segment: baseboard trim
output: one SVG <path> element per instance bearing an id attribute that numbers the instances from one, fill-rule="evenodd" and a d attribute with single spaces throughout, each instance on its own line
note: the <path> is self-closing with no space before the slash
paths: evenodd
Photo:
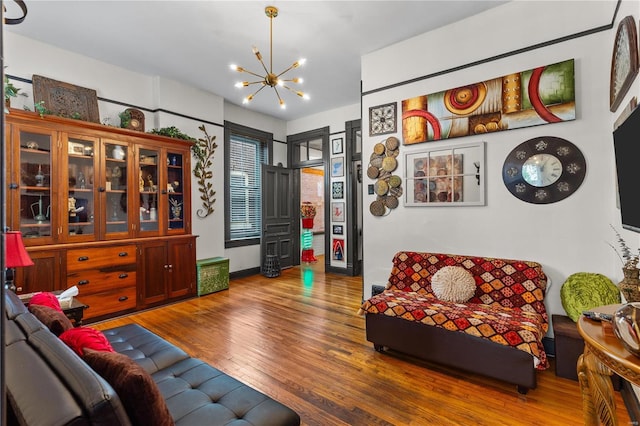
<path id="1" fill-rule="evenodd" d="M 230 275 L 230 279 L 239 278 L 241 278 L 257 274 L 261 273 L 260 272 L 260 267 L 254 267 L 256 268 L 251 268 L 243 270 L 231 272 Z"/>

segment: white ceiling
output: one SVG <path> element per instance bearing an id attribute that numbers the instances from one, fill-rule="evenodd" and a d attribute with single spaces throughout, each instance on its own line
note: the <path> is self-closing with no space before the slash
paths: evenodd
<path id="1" fill-rule="evenodd" d="M 253 45 L 258 46 L 269 69 L 269 21 L 263 9 L 270 4 L 279 8 L 279 16 L 273 19 L 273 71 L 278 74 L 302 56 L 308 60 L 305 65 L 288 73 L 289 77 L 303 76 L 304 84 L 294 87 L 309 94 L 308 102 L 281 88 L 280 93 L 287 105 L 286 110 L 281 110 L 273 90 L 267 87 L 255 97 L 248 108 L 284 120 L 291 120 L 335 108 L 360 103 L 360 56 L 411 37 L 463 19 L 502 4 L 507 1 L 456 0 L 436 1 L 144 1 L 41 1 L 26 0 L 28 13 L 24 23 L 13 26 L 4 26 L 6 30 L 137 72 L 169 78 L 220 95 L 230 102 L 241 105 L 244 96 L 253 92 L 249 88 L 237 89 L 234 84 L 251 76 L 231 71 L 229 65 L 233 63 L 260 74 L 265 74 L 251 50 Z M 6 17 L 20 16 L 12 3 L 3 2 L 8 7 Z M 37 73 L 54 78 L 44 70 L 33 70 Z"/>

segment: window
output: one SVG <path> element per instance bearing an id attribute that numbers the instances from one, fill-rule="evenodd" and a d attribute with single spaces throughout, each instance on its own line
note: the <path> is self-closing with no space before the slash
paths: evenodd
<path id="1" fill-rule="evenodd" d="M 262 230 L 261 215 L 262 211 L 261 194 L 262 190 L 261 181 L 261 170 L 262 164 L 269 164 L 270 153 L 273 139 L 271 134 L 225 121 L 225 248 L 259 244 Z"/>

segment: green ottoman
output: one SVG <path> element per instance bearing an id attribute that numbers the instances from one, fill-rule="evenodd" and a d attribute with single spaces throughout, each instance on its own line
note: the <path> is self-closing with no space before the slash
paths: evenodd
<path id="1" fill-rule="evenodd" d="M 196 261 L 197 273 L 197 285 L 198 295 L 200 296 L 227 289 L 229 288 L 229 260 L 222 257 L 215 257 L 213 258 L 204 259 Z"/>

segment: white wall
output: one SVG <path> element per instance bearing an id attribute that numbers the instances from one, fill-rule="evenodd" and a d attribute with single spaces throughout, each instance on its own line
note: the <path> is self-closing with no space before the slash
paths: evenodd
<path id="1" fill-rule="evenodd" d="M 575 58 L 576 109 L 577 117 L 574 121 L 428 143 L 428 148 L 464 142 L 486 141 L 486 207 L 399 207 L 385 217 L 375 217 L 368 213 L 368 206 L 376 197 L 364 193 L 364 267 L 365 297 L 370 296 L 371 284 L 386 284 L 393 254 L 401 249 L 534 260 L 541 263 L 552 284 L 545 302 L 550 313 L 564 313 L 559 296 L 561 285 L 570 274 L 577 272 L 596 272 L 605 274 L 617 282 L 622 278 L 619 261 L 606 242 L 615 242 L 609 223 L 619 227 L 620 217 L 615 208 L 615 185 L 611 119 L 608 107 L 610 61 L 614 29 L 555 44 L 371 94 L 366 92 L 413 78 L 428 75 L 585 30 L 609 24 L 614 16 L 615 2 L 580 1 L 552 3 L 513 1 L 472 18 L 417 37 L 364 56 L 362 60 L 363 90 L 362 116 L 366 118 L 370 107 L 396 101 L 399 115 L 403 99 L 457 87 Z M 501 173 L 505 158 L 516 145 L 531 138 L 547 135 L 565 138 L 578 146 L 586 157 L 587 171 L 583 185 L 572 195 L 561 202 L 545 205 L 534 205 L 519 200 L 510 194 L 503 183 Z M 363 160 L 368 159 L 374 144 L 388 137 L 371 137 L 363 130 Z M 401 147 L 398 170 L 404 178 L 404 154 L 427 148 L 425 143 Z M 402 124 L 399 116 L 397 137 L 402 140 Z M 364 176 L 364 185 L 374 182 Z"/>

